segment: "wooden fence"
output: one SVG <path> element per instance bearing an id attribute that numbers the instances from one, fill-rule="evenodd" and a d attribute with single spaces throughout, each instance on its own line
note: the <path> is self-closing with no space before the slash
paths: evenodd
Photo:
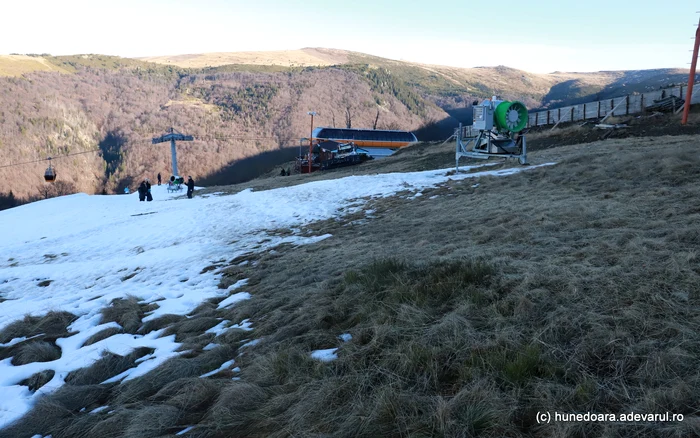
<path id="1" fill-rule="evenodd" d="M 605 117 L 608 113 L 614 109 L 613 116 L 621 116 L 640 113 L 644 112 L 647 107 L 653 105 L 654 101 L 674 96 L 685 99 L 687 90 L 687 84 L 641 94 L 634 94 L 598 101 L 589 102 L 571 106 L 529 113 L 528 127 L 556 124 L 560 122 L 572 122 Z M 700 87 L 700 82 L 693 85 L 693 92 L 691 103 L 699 103 L 700 99 L 697 92 Z"/>

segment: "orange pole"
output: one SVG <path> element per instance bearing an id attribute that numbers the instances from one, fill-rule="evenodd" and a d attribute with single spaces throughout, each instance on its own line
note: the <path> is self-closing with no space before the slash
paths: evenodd
<path id="1" fill-rule="evenodd" d="M 695 41 L 691 66 L 684 108 L 681 124 L 685 125 L 687 122 L 691 100 L 696 70 L 697 61 L 700 44 L 700 19 L 696 30 Z"/>

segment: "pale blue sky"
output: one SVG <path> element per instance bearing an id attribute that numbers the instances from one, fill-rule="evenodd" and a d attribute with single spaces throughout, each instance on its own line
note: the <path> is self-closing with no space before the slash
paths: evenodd
<path id="1" fill-rule="evenodd" d="M 236 51 L 278 50 L 321 47 L 351 50 L 396 59 L 461 67 L 504 65 L 533 72 L 619 70 L 674 67 L 688 68 L 700 2 L 688 0 L 589 0 L 585 1 L 551 0 L 494 1 L 452 0 L 413 1 L 359 0 L 334 1 L 298 0 L 241 1 L 235 0 L 120 0 L 107 3 L 99 0 L 24 0 L 2 5 L 3 25 L 0 29 L 0 54 L 19 53 L 50 53 L 55 55 L 97 53 L 129 57 Z"/>

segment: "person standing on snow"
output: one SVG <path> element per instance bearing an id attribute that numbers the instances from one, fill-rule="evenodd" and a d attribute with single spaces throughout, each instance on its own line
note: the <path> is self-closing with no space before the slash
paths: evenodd
<path id="1" fill-rule="evenodd" d="M 191 176 L 188 176 L 187 187 L 187 195 L 190 200 L 193 196 L 194 186 L 194 182 Z"/>
<path id="2" fill-rule="evenodd" d="M 159 173 L 158 172 L 157 177 L 158 184 L 160 187 L 161 183 L 161 174 Z"/>
<path id="3" fill-rule="evenodd" d="M 145 181 L 141 181 L 143 182 L 138 186 L 139 201 L 144 201 L 146 196 L 147 190 Z"/>
<path id="4" fill-rule="evenodd" d="M 151 193 L 151 185 L 149 179 L 147 179 L 145 180 L 146 190 L 146 200 L 149 202 L 153 200 Z"/>

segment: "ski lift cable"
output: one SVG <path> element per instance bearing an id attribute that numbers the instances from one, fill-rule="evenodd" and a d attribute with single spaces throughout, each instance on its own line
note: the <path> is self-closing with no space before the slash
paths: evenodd
<path id="1" fill-rule="evenodd" d="M 5 165 L 0 165 L 0 168 L 3 168 L 16 166 L 37 163 L 58 159 L 78 155 L 97 152 L 101 152 L 101 149 L 92 150 L 63 155 L 55 156 L 37 160 L 18 163 L 14 163 Z"/>
<path id="2" fill-rule="evenodd" d="M 37 163 L 48 161 L 52 159 L 58 159 L 78 155 L 97 152 L 102 152 L 101 148 L 92 150 L 57 156 L 30 161 L 0 165 L 0 168 L 4 168 Z M 230 136 L 223 136 L 210 135 L 198 138 L 195 138 L 194 141 L 205 141 L 229 139 L 246 140 L 260 140 L 277 139 L 277 137 L 252 137 Z M 132 144 L 141 143 L 151 143 L 151 139 L 143 138 L 139 140 L 128 142 Z M 296 144 L 294 143 L 289 146 L 296 146 Z"/>

